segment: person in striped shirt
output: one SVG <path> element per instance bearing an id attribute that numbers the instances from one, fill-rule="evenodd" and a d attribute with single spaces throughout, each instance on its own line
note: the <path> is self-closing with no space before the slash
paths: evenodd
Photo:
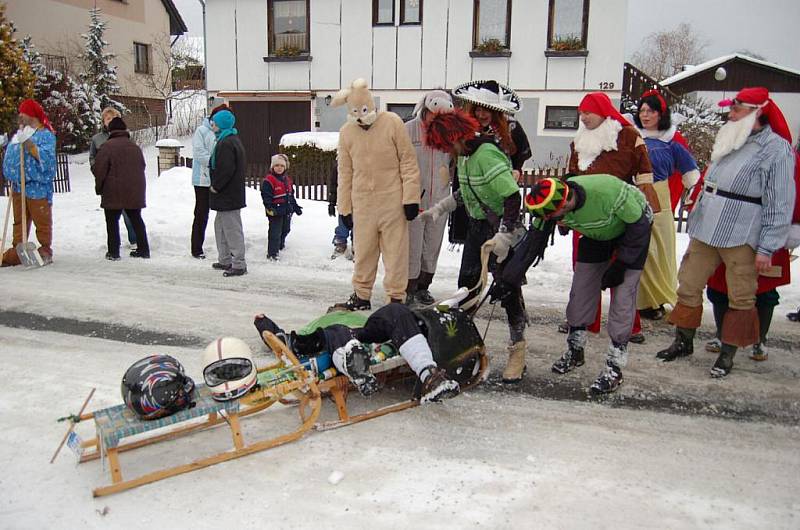
<path id="1" fill-rule="evenodd" d="M 796 159 L 787 140 L 788 127 L 780 110 L 770 98 L 766 87 L 743 88 L 733 100 L 719 102 L 723 106 L 730 106 L 729 120 L 717 134 L 701 195 L 688 220 L 690 242 L 679 269 L 678 302 L 668 320 L 676 326 L 675 339 L 669 347 L 657 353 L 657 358 L 667 362 L 692 354 L 695 331 L 701 322 L 703 288 L 719 264 L 726 264 L 729 305 L 722 322 L 720 353 L 711 370 L 712 377 L 724 377 L 731 371 L 737 347 L 745 347 L 759 342 L 759 319 L 755 304 L 758 274 L 769 273 L 773 254 L 785 246 L 789 231 L 795 196 L 794 172 Z"/>

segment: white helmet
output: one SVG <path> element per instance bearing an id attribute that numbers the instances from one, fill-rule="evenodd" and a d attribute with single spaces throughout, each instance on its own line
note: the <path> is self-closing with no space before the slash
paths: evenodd
<path id="1" fill-rule="evenodd" d="M 232 337 L 224 337 L 216 339 L 206 347 L 203 353 L 203 376 L 214 400 L 219 401 L 227 401 L 239 398 L 248 392 L 256 382 L 256 370 L 251 351 L 248 345 L 240 339 Z"/>

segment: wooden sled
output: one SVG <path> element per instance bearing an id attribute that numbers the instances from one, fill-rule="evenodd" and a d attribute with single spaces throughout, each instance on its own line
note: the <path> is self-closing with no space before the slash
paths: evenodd
<path id="1" fill-rule="evenodd" d="M 197 385 L 195 392 L 196 403 L 194 407 L 157 420 L 141 421 L 123 404 L 82 415 L 79 420 L 94 420 L 96 437 L 82 443 L 83 447 L 88 450 L 81 456 L 80 463 L 107 457 L 112 483 L 92 490 L 95 497 L 111 494 L 272 448 L 298 439 L 315 426 L 321 407 L 321 394 L 315 377 L 301 365 L 293 353 L 277 337 L 265 331 L 264 338 L 278 358 L 276 363 L 258 370 L 258 385 L 249 393 L 238 400 L 223 402 L 214 401 L 205 385 Z M 186 464 L 170 467 L 128 479 L 123 478 L 119 454 L 141 447 L 176 438 L 222 424 L 227 424 L 232 437 L 233 449 L 199 459 Z M 240 419 L 262 411 L 274 404 L 283 401 L 291 394 L 298 405 L 300 424 L 293 432 L 268 439 L 247 444 L 242 433 Z M 136 435 L 141 437 L 135 441 L 123 442 L 124 439 Z"/>

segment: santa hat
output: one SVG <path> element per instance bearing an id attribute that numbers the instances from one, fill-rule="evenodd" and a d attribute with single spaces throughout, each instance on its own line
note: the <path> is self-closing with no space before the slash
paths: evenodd
<path id="1" fill-rule="evenodd" d="M 748 87 L 740 90 L 733 100 L 727 99 L 719 102 L 719 106 L 725 107 L 735 104 L 755 109 L 759 108 L 762 109 L 762 114 L 766 116 L 769 124 L 772 130 L 791 144 L 792 138 L 789 127 L 782 112 L 774 102 L 769 97 L 769 92 L 767 88 L 761 87 Z"/>
<path id="2" fill-rule="evenodd" d="M 588 112 L 596 114 L 606 118 L 612 118 L 624 126 L 631 126 L 632 124 L 624 118 L 614 106 L 609 97 L 604 92 L 593 92 L 585 96 L 579 105 L 578 110 L 581 112 Z"/>
<path id="3" fill-rule="evenodd" d="M 477 80 L 459 85 L 453 89 L 453 96 L 476 105 L 504 113 L 513 114 L 521 110 L 522 106 L 517 94 L 509 87 L 492 80 Z"/>
<path id="4" fill-rule="evenodd" d="M 55 131 L 52 126 L 41 105 L 33 99 L 24 99 L 19 106 L 19 113 L 36 118 L 41 122 L 44 127 L 51 131 Z"/>
<path id="5" fill-rule="evenodd" d="M 288 171 L 289 165 L 289 161 L 287 155 L 280 153 L 271 156 L 270 170 L 278 163 L 282 163 Z"/>
<path id="6" fill-rule="evenodd" d="M 566 203 L 569 197 L 570 189 L 566 183 L 558 179 L 552 178 L 546 178 L 537 182 L 533 187 L 530 193 L 526 195 L 524 203 L 529 212 L 535 216 L 545 218 L 558 212 Z"/>
<path id="7" fill-rule="evenodd" d="M 461 109 L 455 109 L 451 112 L 437 113 L 428 122 L 423 124 L 425 144 L 430 148 L 444 152 L 450 152 L 454 144 L 460 140 L 469 140 L 475 137 L 476 132 L 480 130 L 480 125 L 476 119 Z"/>

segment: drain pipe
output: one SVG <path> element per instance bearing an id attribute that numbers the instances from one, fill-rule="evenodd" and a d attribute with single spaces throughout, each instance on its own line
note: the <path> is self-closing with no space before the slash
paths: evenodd
<path id="1" fill-rule="evenodd" d="M 206 4 L 205 0 L 198 0 L 202 7 L 203 32 L 204 62 L 204 89 L 206 93 L 206 100 L 208 100 L 208 69 L 207 42 L 206 19 Z M 207 101 L 206 106 L 208 107 L 208 103 Z M 207 108 L 206 113 L 208 112 L 208 108 Z"/>

